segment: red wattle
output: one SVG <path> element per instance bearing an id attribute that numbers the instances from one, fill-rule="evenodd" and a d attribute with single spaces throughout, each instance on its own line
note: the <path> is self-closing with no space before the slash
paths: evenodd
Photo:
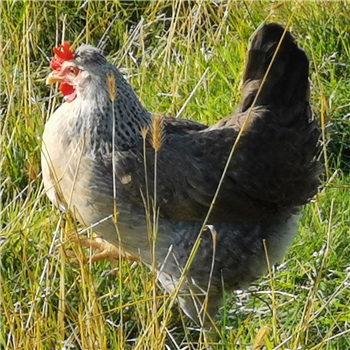
<path id="1" fill-rule="evenodd" d="M 63 95 L 66 102 L 71 102 L 77 97 L 76 92 L 72 85 L 69 84 L 65 82 L 61 82 L 60 85 L 60 90 Z"/>

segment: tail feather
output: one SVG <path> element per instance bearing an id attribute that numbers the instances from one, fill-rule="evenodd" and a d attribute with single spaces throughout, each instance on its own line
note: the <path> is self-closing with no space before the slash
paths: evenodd
<path id="1" fill-rule="evenodd" d="M 312 118 L 309 102 L 309 62 L 305 53 L 296 43 L 292 35 L 278 24 L 267 24 L 260 29 L 253 39 L 249 53 L 243 80 L 242 99 L 238 111 L 247 115 L 250 108 L 254 108 L 253 118 L 238 144 L 236 156 L 233 160 L 231 170 L 236 180 L 250 196 L 275 204 L 279 207 L 292 208 L 305 204 L 318 191 L 320 167 L 315 158 L 318 149 L 317 145 L 320 133 L 317 124 Z"/>
<path id="2" fill-rule="evenodd" d="M 266 73 L 266 78 L 263 85 L 256 102 L 257 106 L 272 105 L 277 107 L 281 106 L 285 108 L 294 104 L 295 100 L 307 100 L 309 87 L 308 81 L 309 71 L 309 64 L 308 59 L 304 51 L 298 47 L 292 35 L 278 24 L 273 23 L 264 26 L 260 29 L 253 39 L 249 50 L 247 63 L 243 79 L 242 104 L 241 112 L 250 108 L 262 81 Z M 269 72 L 265 73 L 271 64 Z M 274 58 L 273 62 L 270 61 Z"/>

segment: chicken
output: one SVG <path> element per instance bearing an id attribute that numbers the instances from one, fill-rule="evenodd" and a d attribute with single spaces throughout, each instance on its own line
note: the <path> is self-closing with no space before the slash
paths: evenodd
<path id="1" fill-rule="evenodd" d="M 180 305 L 187 315 L 197 321 L 203 321 L 201 304 L 207 302 L 206 313 L 211 319 L 222 304 L 223 290 L 243 289 L 267 270 L 267 255 L 270 265 L 280 260 L 297 232 L 298 215 L 301 209 L 318 192 L 320 167 L 317 161 L 319 130 L 316 122 L 312 117 L 309 101 L 309 63 L 305 52 L 299 48 L 291 34 L 276 23 L 261 25 L 252 41 L 244 73 L 241 101 L 235 113 L 210 127 L 188 120 L 154 116 L 143 107 L 129 84 L 115 66 L 108 62 L 99 50 L 89 45 L 82 45 L 73 53 L 67 43 L 54 50 L 55 56 L 51 63 L 52 71 L 47 80 L 48 84 L 58 82 L 66 101 L 55 112 L 46 124 L 43 137 L 42 156 L 43 178 L 48 197 L 56 205 L 65 207 L 84 225 L 93 227 L 95 233 L 148 265 L 156 266 L 159 281 L 168 293 L 178 291 Z M 156 229 L 151 226 L 159 211 Z M 191 264 L 187 264 L 191 253 L 193 257 Z"/>

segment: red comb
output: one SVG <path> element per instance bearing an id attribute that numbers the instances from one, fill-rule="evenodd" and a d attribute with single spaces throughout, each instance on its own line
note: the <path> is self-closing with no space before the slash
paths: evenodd
<path id="1" fill-rule="evenodd" d="M 62 65 L 65 61 L 69 61 L 73 59 L 74 59 L 74 55 L 72 51 L 70 49 L 70 44 L 67 42 L 63 43 L 65 44 L 60 44 L 60 49 L 56 48 L 52 48 L 55 55 L 53 59 L 51 61 L 51 68 L 54 70 L 60 70 Z"/>

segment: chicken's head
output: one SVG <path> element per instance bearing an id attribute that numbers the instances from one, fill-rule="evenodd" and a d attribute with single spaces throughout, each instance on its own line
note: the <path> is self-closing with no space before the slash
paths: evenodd
<path id="1" fill-rule="evenodd" d="M 94 63 L 103 63 L 106 61 L 98 49 L 96 49 L 88 45 L 83 45 L 74 53 L 71 51 L 70 44 L 66 42 L 66 43 L 60 45 L 60 48 L 53 48 L 54 57 L 51 61 L 51 65 L 52 71 L 47 78 L 46 83 L 51 84 L 58 82 L 60 83 L 60 90 L 63 95 L 66 102 L 72 102 L 77 96 L 77 92 L 83 90 L 91 79 L 91 70 L 89 66 L 89 51 L 96 51 L 96 55 L 98 59 L 94 58 Z M 96 62 L 102 60 L 105 61 L 104 62 Z"/>

